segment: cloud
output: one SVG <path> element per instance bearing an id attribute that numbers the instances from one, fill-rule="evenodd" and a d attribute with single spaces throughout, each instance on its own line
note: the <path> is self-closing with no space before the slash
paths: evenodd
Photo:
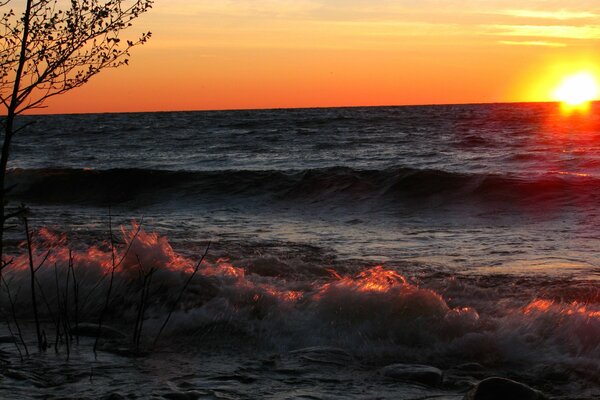
<path id="1" fill-rule="evenodd" d="M 320 8 L 321 4 L 319 2 L 311 0 L 221 0 L 217 1 L 211 0 L 198 0 L 194 1 L 186 0 L 171 0 L 160 10 L 164 14 L 171 14 L 186 15 L 195 14 L 214 15 L 234 17 L 275 17 L 300 15 L 309 13 Z"/>
<path id="2" fill-rule="evenodd" d="M 497 42 L 505 45 L 526 46 L 559 47 L 566 47 L 567 45 L 563 43 L 556 42 L 538 41 L 509 41 L 503 40 Z"/>
<path id="3" fill-rule="evenodd" d="M 487 25 L 483 27 L 487 30 L 487 34 L 501 36 L 535 37 L 546 38 L 552 38 L 575 39 L 587 40 L 600 39 L 600 25 L 584 25 L 580 26 L 568 25 L 563 26 L 557 25 Z"/>
<path id="4" fill-rule="evenodd" d="M 511 10 L 501 10 L 495 13 L 497 14 L 521 18 L 544 19 L 566 20 L 598 18 L 600 15 L 596 13 L 585 11 L 576 11 L 560 10 L 556 11 L 552 10 L 545 11 L 539 10 L 513 9 Z"/>
<path id="5" fill-rule="evenodd" d="M 556 0 L 465 0 L 458 5 L 456 0 L 201 0 L 168 0 L 168 2 L 157 2 L 155 11 L 147 17 L 161 34 L 155 36 L 165 38 L 165 42 L 196 43 L 211 47 L 353 48 L 391 48 L 399 45 L 404 38 L 420 38 L 411 40 L 424 44 L 442 43 L 451 35 L 455 43 L 499 41 L 504 45 L 562 47 L 576 40 L 600 40 L 600 24 L 593 19 L 600 20 L 600 0 L 594 0 L 595 7 L 584 8 L 587 0 L 578 0 L 577 7 L 562 8 Z"/>

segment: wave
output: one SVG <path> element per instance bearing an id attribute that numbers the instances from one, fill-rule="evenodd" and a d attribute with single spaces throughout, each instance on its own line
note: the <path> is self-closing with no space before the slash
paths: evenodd
<path id="1" fill-rule="evenodd" d="M 486 283 L 466 277 L 450 276 L 439 279 L 421 274 L 420 285 L 401 273 L 403 269 L 389 265 L 364 266 L 348 273 L 334 265 L 327 277 L 316 277 L 310 273 L 289 275 L 288 261 L 269 262 L 281 275 L 256 273 L 240 264 L 256 264 L 260 259 L 232 260 L 209 257 L 199 264 L 199 269 L 169 324 L 165 340 L 192 342 L 229 343 L 238 339 L 249 344 L 263 343 L 267 348 L 287 350 L 315 346 L 336 346 L 364 359 L 378 363 L 400 359 L 404 362 L 439 363 L 448 366 L 474 362 L 490 367 L 522 372 L 536 370 L 535 374 L 545 377 L 557 373 L 568 383 L 573 378 L 596 385 L 600 366 L 600 304 L 589 300 L 589 296 L 571 297 L 582 288 L 594 288 L 594 282 L 555 281 L 555 290 L 567 289 L 568 298 L 545 293 L 549 282 L 543 280 L 520 282 L 491 275 Z M 131 230 L 122 227 L 122 245 L 117 248 L 117 260 L 122 260 L 116 270 L 108 321 L 129 333 L 136 320 L 136 309 L 145 286 L 142 274 L 156 271 L 150 284 L 144 333 L 152 338 L 178 297 L 197 261 L 174 250 L 166 237 L 145 231 L 134 224 Z M 113 255 L 111 247 L 106 243 L 72 249 L 72 244 L 65 235 L 43 229 L 34 235 L 33 257 L 36 265 L 46 263 L 39 271 L 39 288 L 48 306 L 39 310 L 48 321 L 61 294 L 74 289 L 69 284 L 69 265 L 71 259 L 81 295 L 78 305 L 80 321 L 96 321 L 104 303 Z M 5 278 L 15 292 L 20 291 L 18 314 L 24 318 L 31 315 L 28 288 L 28 256 L 21 254 L 16 256 Z M 0 306 L 6 306 L 7 298 L 2 296 Z M 68 312 L 72 317 L 77 309 Z"/>
<path id="2" fill-rule="evenodd" d="M 260 170 L 178 171 L 134 169 L 89 170 L 85 169 L 14 169 L 9 171 L 8 184 L 14 186 L 10 194 L 18 200 L 39 203 L 91 204 L 96 205 L 128 203 L 149 204 L 171 201 L 190 201 L 240 199 L 263 197 L 276 201 L 293 201 L 315 203 L 332 201 L 345 206 L 375 201 L 390 205 L 409 204 L 413 206 L 450 203 L 477 202 L 512 205 L 596 205 L 600 199 L 600 178 L 577 174 L 557 173 L 527 176 L 523 175 L 475 174 L 397 167 L 380 170 L 365 170 L 343 167 L 317 169 L 284 171 L 280 170 Z"/>

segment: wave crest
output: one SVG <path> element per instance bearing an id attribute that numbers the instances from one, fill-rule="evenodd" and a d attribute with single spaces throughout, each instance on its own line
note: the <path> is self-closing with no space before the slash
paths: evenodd
<path id="1" fill-rule="evenodd" d="M 473 202 L 512 205 L 518 204 L 553 205 L 591 205 L 600 201 L 600 179 L 585 175 L 558 173 L 535 176 L 525 176 L 490 174 L 469 174 L 435 170 L 421 170 L 404 167 L 398 167 L 381 170 L 360 170 L 342 167 L 298 171 L 253 171 L 231 170 L 201 172 L 130 169 L 96 170 L 74 169 L 16 169 L 9 172 L 9 184 L 17 184 L 12 192 L 13 197 L 30 202 L 103 205 L 121 203 L 139 205 L 153 204 L 167 201 L 190 202 L 218 200 L 227 202 L 238 199 L 263 198 L 283 202 L 334 203 L 345 207 L 366 202 L 374 202 L 385 207 L 406 204 L 417 206 L 432 203 Z"/>

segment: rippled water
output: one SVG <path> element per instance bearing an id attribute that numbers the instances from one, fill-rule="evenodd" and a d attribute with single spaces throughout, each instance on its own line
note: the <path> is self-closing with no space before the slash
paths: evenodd
<path id="1" fill-rule="evenodd" d="M 460 268 L 523 272 L 596 275 L 599 217 L 596 206 L 600 200 L 600 105 L 596 104 L 586 113 L 564 114 L 556 104 L 501 104 L 489 105 L 171 113 L 32 117 L 37 123 L 14 142 L 12 167 L 23 169 L 14 175 L 19 199 L 38 205 L 40 224 L 106 217 L 109 203 L 127 219 L 145 217 L 147 223 L 193 232 L 192 241 L 197 235 L 251 240 L 299 242 L 333 249 L 341 257 L 374 260 L 418 259 Z"/>
<path id="2" fill-rule="evenodd" d="M 37 123 L 15 141 L 13 166 L 25 168 L 57 167 L 106 169 L 113 168 L 131 168 L 197 171 L 202 170 L 300 170 L 341 166 L 363 169 L 379 169 L 399 166 L 455 172 L 478 173 L 513 173 L 524 175 L 558 172 L 599 174 L 598 127 L 600 120 L 597 103 L 585 114 L 565 115 L 556 104 L 498 104 L 487 105 L 284 110 L 81 115 L 32 117 Z"/>

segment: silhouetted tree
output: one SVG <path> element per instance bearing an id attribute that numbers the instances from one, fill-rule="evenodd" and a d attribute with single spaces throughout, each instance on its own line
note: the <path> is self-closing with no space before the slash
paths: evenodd
<path id="1" fill-rule="evenodd" d="M 0 272 L 9 262 L 3 258 L 3 241 L 6 221 L 15 215 L 6 211 L 7 195 L 10 190 L 5 183 L 11 143 L 15 135 L 28 125 L 22 123 L 16 124 L 17 117 L 29 110 L 44 107 L 46 100 L 84 85 L 94 76 L 103 70 L 128 64 L 131 48 L 145 43 L 151 36 L 150 32 L 144 33 L 133 40 L 120 39 L 121 32 L 131 26 L 132 21 L 151 8 L 154 0 L 0 0 L 0 109 L 3 115 L 2 126 L 3 139 L 0 160 Z M 22 13 L 15 12 L 11 7 L 12 2 L 23 8 Z"/>

